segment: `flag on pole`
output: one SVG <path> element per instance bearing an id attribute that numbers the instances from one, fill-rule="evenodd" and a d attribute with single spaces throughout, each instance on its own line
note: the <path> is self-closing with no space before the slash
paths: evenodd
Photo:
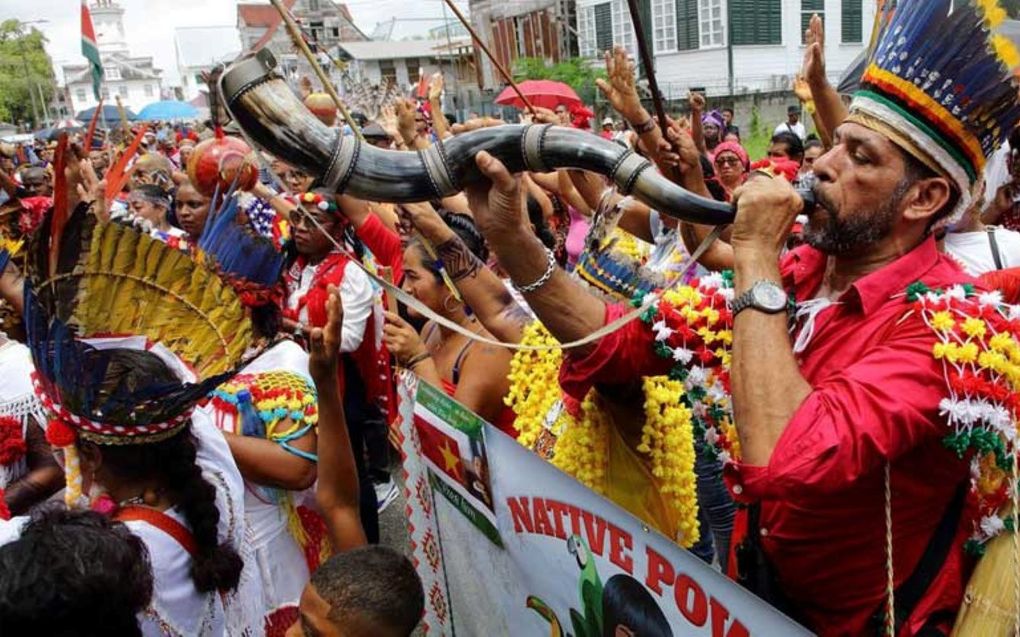
<path id="1" fill-rule="evenodd" d="M 104 73 L 90 12 L 88 7 L 87 0 L 81 0 L 81 9 L 82 54 L 90 62 L 93 90 L 96 101 L 100 99 L 100 85 Z"/>

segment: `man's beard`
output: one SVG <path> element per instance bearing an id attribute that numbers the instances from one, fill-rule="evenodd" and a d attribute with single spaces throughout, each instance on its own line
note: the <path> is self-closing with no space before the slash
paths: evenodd
<path id="1" fill-rule="evenodd" d="M 823 222 L 817 216 L 811 216 L 803 230 L 803 238 L 804 242 L 824 253 L 833 256 L 853 256 L 861 254 L 890 233 L 897 217 L 899 207 L 911 184 L 904 180 L 894 189 L 886 203 L 870 213 L 855 212 L 851 214 L 841 214 L 839 207 L 816 188 L 814 194 L 819 206 L 824 207 L 828 215 Z M 823 227 L 817 227 L 818 223 L 824 223 Z"/>

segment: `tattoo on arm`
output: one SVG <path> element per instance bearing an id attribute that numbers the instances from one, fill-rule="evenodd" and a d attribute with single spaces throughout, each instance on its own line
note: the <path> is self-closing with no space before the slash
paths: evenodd
<path id="1" fill-rule="evenodd" d="M 475 278 L 483 264 L 466 246 L 459 237 L 454 237 L 443 243 L 437 247 L 437 254 L 452 280 L 456 282 L 469 277 Z"/>

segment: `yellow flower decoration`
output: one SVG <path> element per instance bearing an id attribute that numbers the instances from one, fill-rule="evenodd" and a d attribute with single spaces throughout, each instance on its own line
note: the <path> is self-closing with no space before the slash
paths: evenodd
<path id="1" fill-rule="evenodd" d="M 949 311 L 940 311 L 932 314 L 930 321 L 932 327 L 936 330 L 942 332 L 947 332 L 952 330 L 955 325 L 955 321 L 952 315 Z"/>
<path id="2" fill-rule="evenodd" d="M 987 330 L 985 323 L 981 319 L 974 317 L 970 317 L 965 319 L 961 327 L 963 332 L 970 337 L 975 338 L 980 338 L 984 336 Z"/>

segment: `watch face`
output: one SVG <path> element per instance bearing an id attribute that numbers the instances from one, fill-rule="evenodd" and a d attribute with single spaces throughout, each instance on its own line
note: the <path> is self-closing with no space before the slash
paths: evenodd
<path id="1" fill-rule="evenodd" d="M 787 295 L 783 289 L 776 285 L 768 283 L 760 284 L 754 286 L 754 304 L 763 309 L 769 311 L 777 312 L 785 309 L 787 302 Z"/>

